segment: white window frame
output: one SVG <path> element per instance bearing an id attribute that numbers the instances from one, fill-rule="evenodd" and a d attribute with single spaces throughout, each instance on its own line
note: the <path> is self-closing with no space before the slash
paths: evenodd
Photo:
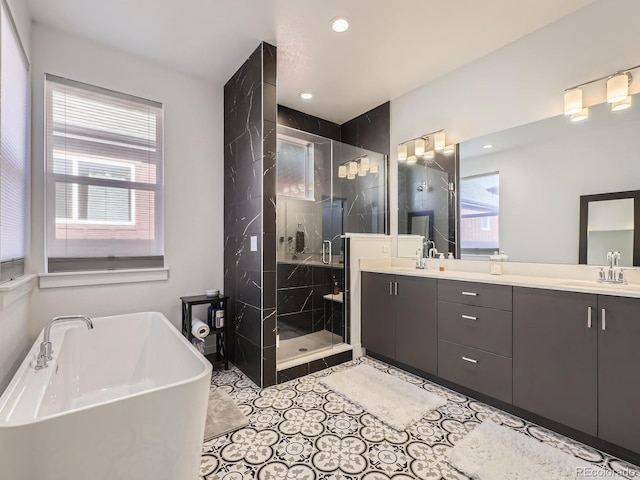
<path id="1" fill-rule="evenodd" d="M 45 134 L 46 204 L 45 215 L 47 246 L 47 273 L 78 272 L 108 270 L 164 268 L 164 108 L 160 103 L 45 73 Z M 52 105 L 54 91 L 59 91 L 60 85 L 80 89 L 79 95 L 95 93 L 103 96 L 100 100 L 108 102 L 108 97 L 114 97 L 113 107 L 135 105 L 135 108 L 149 106 L 155 117 L 155 144 L 148 146 L 143 143 L 129 142 L 127 137 L 119 137 L 119 133 L 101 129 L 93 130 L 95 136 L 89 136 L 91 131 L 84 135 L 83 127 L 71 124 L 70 131 L 61 132 L 54 130 Z M 138 202 L 135 193 L 136 189 L 153 193 L 153 235 L 146 244 L 144 240 L 123 238 L 113 239 L 66 238 L 55 240 L 56 228 L 66 225 L 129 227 L 135 226 Z M 130 203 L 131 221 L 77 219 L 80 201 L 77 184 L 130 189 Z M 131 168 L 131 181 L 100 178 L 74 175 L 82 162 Z M 57 182 L 72 186 L 72 207 L 74 211 L 74 219 L 56 217 L 56 186 Z M 136 162 L 145 162 L 146 158 L 155 158 L 148 166 L 156 175 L 153 183 L 136 177 Z M 67 171 L 62 173 L 54 171 L 54 160 L 60 152 L 65 157 Z M 67 146 L 64 141 L 77 142 L 77 148 Z M 147 245 L 153 245 L 154 252 L 148 252 Z M 92 144 L 104 146 L 92 149 Z M 113 254 L 110 250 L 125 252 Z M 66 254 L 67 248 L 72 254 Z"/>

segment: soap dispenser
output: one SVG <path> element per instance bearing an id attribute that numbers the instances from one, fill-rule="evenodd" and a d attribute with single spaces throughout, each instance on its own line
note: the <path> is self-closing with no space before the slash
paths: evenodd
<path id="1" fill-rule="evenodd" d="M 494 255 L 490 255 L 490 275 L 502 275 L 502 266 L 503 254 L 499 254 L 498 251 L 494 251 Z"/>

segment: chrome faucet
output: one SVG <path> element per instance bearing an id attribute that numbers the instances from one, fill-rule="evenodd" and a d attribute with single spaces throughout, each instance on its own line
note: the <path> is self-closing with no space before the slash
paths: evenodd
<path id="1" fill-rule="evenodd" d="M 621 256 L 620 252 L 616 251 L 614 252 L 607 252 L 608 267 L 601 267 L 599 272 L 598 281 L 600 283 L 628 284 L 627 283 L 624 273 L 624 269 L 619 267 L 619 263 Z M 607 269 L 605 273 L 605 268 Z"/>
<path id="2" fill-rule="evenodd" d="M 431 258 L 437 258 L 439 254 L 434 244 L 434 247 L 429 249 L 428 253 L 428 257 Z"/>
<path id="3" fill-rule="evenodd" d="M 36 359 L 36 364 L 35 369 L 38 370 L 48 367 L 47 362 L 52 359 L 52 352 L 53 354 L 52 345 L 50 339 L 50 330 L 54 324 L 65 321 L 78 320 L 84 321 L 88 329 L 93 329 L 93 323 L 89 317 L 82 315 L 67 315 L 65 316 L 58 316 L 51 319 L 45 328 L 43 336 L 43 340 L 40 345 L 40 349 Z"/>

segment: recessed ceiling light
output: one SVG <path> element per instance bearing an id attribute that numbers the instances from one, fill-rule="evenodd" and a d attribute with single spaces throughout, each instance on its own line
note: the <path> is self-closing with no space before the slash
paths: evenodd
<path id="1" fill-rule="evenodd" d="M 489 149 L 493 148 L 493 145 L 491 144 L 486 144 L 485 146 L 484 144 L 482 148 L 485 149 Z"/>
<path id="2" fill-rule="evenodd" d="M 305 100 L 309 100 L 313 98 L 313 94 L 309 92 L 301 92 L 299 95 L 301 99 Z"/>
<path id="3" fill-rule="evenodd" d="M 345 17 L 335 17 L 331 22 L 331 27 L 333 31 L 338 33 L 342 33 L 348 30 L 350 26 L 350 20 Z"/>

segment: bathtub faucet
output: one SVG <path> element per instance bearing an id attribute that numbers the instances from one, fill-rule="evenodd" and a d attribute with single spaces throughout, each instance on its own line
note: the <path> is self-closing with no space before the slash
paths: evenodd
<path id="1" fill-rule="evenodd" d="M 51 319 L 45 328 L 43 336 L 43 340 L 40 346 L 40 350 L 37 356 L 35 369 L 39 370 L 47 367 L 47 361 L 52 359 L 52 352 L 53 354 L 52 345 L 50 339 L 50 331 L 53 325 L 60 322 L 76 320 L 84 321 L 88 329 L 93 329 L 93 324 L 91 320 L 88 316 L 80 315 L 67 315 L 65 316 L 58 316 Z"/>

